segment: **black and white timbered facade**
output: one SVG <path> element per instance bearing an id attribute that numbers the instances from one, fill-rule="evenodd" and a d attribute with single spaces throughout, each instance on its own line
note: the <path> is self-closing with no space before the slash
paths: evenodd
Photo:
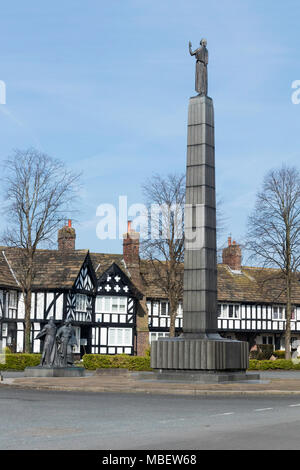
<path id="1" fill-rule="evenodd" d="M 136 318 L 137 304 L 138 299 L 142 297 L 134 287 L 130 280 L 115 263 L 102 274 L 98 280 L 95 301 L 95 324 L 92 329 L 92 345 L 91 352 L 99 354 L 128 354 L 133 355 L 135 351 Z"/>
<path id="2" fill-rule="evenodd" d="M 35 339 L 38 333 L 52 316 L 57 325 L 67 319 L 71 320 L 76 332 L 77 342 L 74 353 L 81 356 L 86 353 L 113 354 L 127 353 L 131 355 L 135 354 L 136 337 L 136 312 L 138 299 L 142 297 L 125 273 L 114 262 L 97 278 L 89 253 L 74 252 L 69 255 L 56 254 L 54 262 L 50 255 L 48 261 L 48 266 L 44 267 L 41 278 L 45 279 L 45 271 L 50 273 L 49 277 L 60 281 L 61 287 L 51 288 L 51 279 L 47 279 L 45 287 L 38 285 L 39 278 L 35 283 L 32 295 L 31 316 L 31 332 L 32 352 L 37 353 L 41 351 L 41 341 Z M 7 346 L 14 352 L 24 352 L 24 329 L 25 311 L 22 291 L 16 277 L 13 272 L 13 262 L 9 267 L 11 288 L 0 287 L 0 333 L 3 347 Z M 7 255 L 0 264 L 10 259 Z M 54 269 L 49 269 L 50 264 L 55 264 Z M 59 269 L 63 271 L 60 276 Z"/>
<path id="3" fill-rule="evenodd" d="M 41 352 L 41 341 L 34 338 L 52 316 L 57 325 L 68 319 L 72 320 L 77 335 L 77 345 L 75 352 L 78 357 L 86 353 L 103 354 L 144 354 L 152 340 L 168 336 L 170 323 L 168 300 L 151 272 L 151 263 L 139 259 L 139 241 L 137 233 L 129 230 L 123 242 L 123 255 L 113 255 L 89 252 L 85 250 L 66 249 L 64 244 L 57 250 L 38 250 L 36 257 L 36 274 L 32 291 L 31 326 L 32 351 L 36 353 Z M 218 265 L 218 330 L 222 336 L 249 342 L 250 347 L 256 344 L 273 344 L 275 349 L 284 349 L 285 315 L 285 303 L 282 280 L 275 270 L 263 270 L 259 268 L 244 267 L 240 265 L 240 247 L 235 244 L 229 244 L 228 248 L 223 250 L 223 263 Z M 24 329 L 25 311 L 23 297 L 15 266 L 15 254 L 12 249 L 1 248 L 0 253 L 0 339 L 3 346 L 7 346 L 14 352 L 24 352 Z M 300 284 L 297 280 L 293 288 L 292 341 L 300 339 Z M 183 325 L 182 305 L 180 302 L 175 326 L 177 335 L 181 333 Z"/>
<path id="4" fill-rule="evenodd" d="M 272 344 L 275 350 L 284 349 L 285 345 L 284 333 L 285 327 L 286 310 L 284 304 L 271 304 L 218 302 L 218 331 L 221 335 L 230 339 L 244 340 L 249 342 L 250 347 L 256 344 Z M 169 337 L 169 332 L 170 318 L 168 315 L 168 302 L 164 299 L 148 299 L 147 304 L 149 319 L 149 341 L 155 340 L 160 337 Z M 292 312 L 291 330 L 292 332 L 292 342 L 300 340 L 300 305 L 294 305 Z M 176 335 L 182 334 L 182 313 L 180 304 L 178 311 L 176 322 Z"/>

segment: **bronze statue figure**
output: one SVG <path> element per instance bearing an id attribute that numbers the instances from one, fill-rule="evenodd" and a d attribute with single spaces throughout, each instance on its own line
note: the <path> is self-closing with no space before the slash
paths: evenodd
<path id="1" fill-rule="evenodd" d="M 46 366 L 53 367 L 56 363 L 57 356 L 56 335 L 56 327 L 53 318 L 50 318 L 49 322 L 43 328 L 35 338 L 38 339 L 44 338 L 43 350 L 41 359 L 40 366 Z"/>
<path id="2" fill-rule="evenodd" d="M 58 344 L 58 354 L 59 366 L 63 367 L 72 366 L 74 361 L 73 360 L 73 349 L 74 345 L 77 345 L 77 341 L 75 333 L 75 329 L 73 328 L 71 320 L 67 319 L 62 327 L 59 328 L 56 335 L 56 340 Z"/>
<path id="3" fill-rule="evenodd" d="M 40 363 L 40 367 L 67 367 L 73 365 L 73 349 L 74 345 L 77 345 L 77 341 L 75 333 L 75 330 L 72 325 L 71 320 L 66 320 L 63 326 L 61 326 L 57 331 L 53 318 L 50 318 L 49 322 L 43 328 L 36 337 L 36 339 L 40 339 L 45 338 L 44 341 L 42 355 Z"/>
<path id="4" fill-rule="evenodd" d="M 192 45 L 189 41 L 189 49 L 190 55 L 196 57 L 196 63 L 195 84 L 195 89 L 199 95 L 207 96 L 208 88 L 208 76 L 207 72 L 208 56 L 208 51 L 206 47 L 207 42 L 204 38 L 200 42 L 200 47 L 193 52 L 192 49 Z"/>

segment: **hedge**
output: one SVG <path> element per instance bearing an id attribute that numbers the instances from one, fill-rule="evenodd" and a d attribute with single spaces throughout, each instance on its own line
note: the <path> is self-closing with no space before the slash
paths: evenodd
<path id="1" fill-rule="evenodd" d="M 0 370 L 23 370 L 27 367 L 31 367 L 38 366 L 40 363 L 41 358 L 41 354 L 30 354 L 16 353 L 14 354 L 9 354 L 1 355 L 0 362 Z"/>
<path id="2" fill-rule="evenodd" d="M 255 350 L 250 351 L 250 361 L 251 359 L 258 360 L 269 360 L 273 354 L 273 345 L 265 344 L 257 344 L 257 349 Z"/>
<path id="3" fill-rule="evenodd" d="M 276 350 L 273 352 L 273 356 L 274 356 L 278 359 L 285 359 L 285 350 Z"/>
<path id="4" fill-rule="evenodd" d="M 99 368 L 124 368 L 133 371 L 151 371 L 150 362 L 150 356 L 131 356 L 123 354 L 119 355 L 109 355 L 89 354 L 85 354 L 82 359 L 85 369 L 91 370 L 95 370 Z"/>
<path id="5" fill-rule="evenodd" d="M 270 369 L 274 370 L 278 369 L 291 370 L 300 370 L 300 361 L 299 363 L 295 363 L 291 360 L 282 359 L 279 359 L 275 360 L 250 360 L 249 362 L 249 366 L 248 370 L 270 370 Z"/>

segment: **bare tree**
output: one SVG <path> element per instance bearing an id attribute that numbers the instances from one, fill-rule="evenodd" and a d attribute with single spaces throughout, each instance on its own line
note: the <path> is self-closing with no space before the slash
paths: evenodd
<path id="1" fill-rule="evenodd" d="M 148 259 L 151 264 L 152 276 L 153 282 L 163 290 L 169 302 L 170 327 L 169 331 L 170 337 L 175 336 L 175 322 L 179 303 L 183 297 L 183 272 L 184 250 L 184 219 L 185 197 L 185 174 L 170 174 L 165 177 L 156 174 L 146 180 L 142 187 L 146 202 L 148 214 L 150 214 L 150 226 L 148 227 L 149 237 L 141 242 L 141 251 L 144 257 Z M 224 230 L 225 218 L 220 209 L 221 201 L 218 199 L 217 210 L 217 230 L 218 234 Z"/>
<path id="2" fill-rule="evenodd" d="M 50 242 L 71 209 L 79 179 L 79 175 L 67 170 L 63 163 L 31 148 L 27 150 L 16 150 L 12 156 L 5 161 L 5 174 L 3 178 L 6 203 L 5 210 L 8 220 L 8 226 L 2 237 L 3 243 L 11 248 L 13 259 L 13 269 L 23 295 L 25 308 L 25 351 L 30 352 L 30 342 L 31 324 L 30 320 L 32 288 L 36 270 L 34 261 L 37 248 L 41 244 Z"/>
<path id="3" fill-rule="evenodd" d="M 183 221 L 185 194 L 185 175 L 170 174 L 164 178 L 159 175 L 155 175 L 146 181 L 142 187 L 150 216 L 149 238 L 142 240 L 141 247 L 142 254 L 150 261 L 151 265 L 153 280 L 164 292 L 169 302 L 170 328 L 170 336 L 175 336 L 175 322 L 179 303 L 182 298 L 183 292 L 183 285 L 182 281 L 184 248 Z"/>
<path id="4" fill-rule="evenodd" d="M 292 356 L 290 347 L 291 337 L 292 291 L 294 283 L 298 282 L 296 275 L 299 268 L 300 260 L 300 179 L 299 171 L 293 167 L 282 166 L 282 169 L 271 170 L 265 177 L 261 190 L 257 195 L 254 213 L 249 217 L 248 226 L 247 246 L 253 258 L 265 267 L 277 268 L 284 283 L 283 288 L 286 300 L 285 356 L 288 360 Z"/>

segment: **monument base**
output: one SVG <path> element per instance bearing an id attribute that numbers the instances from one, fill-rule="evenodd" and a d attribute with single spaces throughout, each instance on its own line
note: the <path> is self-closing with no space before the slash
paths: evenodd
<path id="1" fill-rule="evenodd" d="M 181 382 L 187 383 L 204 384 L 230 383 L 235 382 L 258 381 L 260 380 L 260 375 L 256 373 L 247 373 L 243 371 L 190 371 L 168 370 L 159 370 L 154 373 L 154 377 L 156 380 L 176 383 Z"/>
<path id="2" fill-rule="evenodd" d="M 182 336 L 173 338 L 162 338 L 151 343 L 151 366 L 153 369 L 187 371 L 245 371 L 249 365 L 249 359 L 248 342 L 230 340 L 220 337 L 216 334 L 214 339 L 190 338 Z"/>
<path id="3" fill-rule="evenodd" d="M 36 367 L 29 367 L 25 368 L 25 377 L 83 377 L 85 374 L 85 369 L 80 367 L 44 367 L 38 366 Z"/>

